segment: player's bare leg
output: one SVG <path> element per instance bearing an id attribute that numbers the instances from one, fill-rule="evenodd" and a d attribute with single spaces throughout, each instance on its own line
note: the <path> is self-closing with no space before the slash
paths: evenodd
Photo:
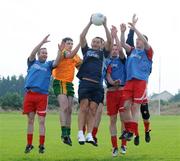
<path id="1" fill-rule="evenodd" d="M 111 116 L 110 117 L 110 123 L 109 128 L 111 136 L 111 141 L 113 149 L 112 152 L 112 156 L 114 157 L 118 155 L 118 151 L 117 136 L 117 129 L 116 125 L 117 119 L 117 115 L 113 115 Z"/>
<path id="2" fill-rule="evenodd" d="M 87 131 L 86 142 L 89 143 L 93 144 L 93 145 L 97 146 L 97 145 L 94 140 L 92 135 L 92 131 L 94 126 L 96 113 L 98 105 L 97 104 L 97 103 L 91 101 L 89 106 L 87 118 Z"/>
<path id="3" fill-rule="evenodd" d="M 148 105 L 148 103 L 144 103 L 143 105 L 142 103 L 140 110 L 141 108 L 141 114 L 143 119 L 145 134 L 145 140 L 148 144 L 149 143 L 151 139 L 150 134 L 151 129 L 150 128 L 150 115 Z"/>
<path id="4" fill-rule="evenodd" d="M 85 142 L 85 138 L 83 132 L 83 128 L 87 121 L 87 116 L 86 118 L 89 108 L 89 101 L 88 99 L 84 99 L 80 101 L 80 107 L 78 117 L 78 130 L 79 128 L 78 135 L 78 141 L 80 145 L 83 145 Z"/>
<path id="5" fill-rule="evenodd" d="M 70 137 L 71 133 L 71 121 L 72 109 L 73 101 L 73 97 L 69 96 L 68 97 L 68 106 L 67 113 L 66 124 L 66 128 L 68 137 L 67 138 L 67 142 L 70 144 L 68 145 L 72 145 L 72 142 Z"/>
<path id="6" fill-rule="evenodd" d="M 64 143 L 70 145 L 70 146 L 72 145 L 69 139 L 67 129 L 67 124 L 68 110 L 69 106 L 68 97 L 65 95 L 61 94 L 59 95 L 58 96 L 58 100 L 60 108 L 60 117 L 61 133 L 61 138 L 62 138 Z"/>
<path id="7" fill-rule="evenodd" d="M 44 153 L 45 149 L 44 147 L 45 137 L 45 116 L 38 116 L 39 124 L 39 153 Z"/>
<path id="8" fill-rule="evenodd" d="M 125 130 L 124 120 L 125 120 L 124 116 L 124 112 L 120 112 L 119 115 L 120 115 L 121 125 L 121 132 L 123 133 Z M 121 153 L 124 154 L 126 153 L 126 149 L 127 143 L 126 139 L 123 138 L 121 142 Z"/>
<path id="9" fill-rule="evenodd" d="M 28 119 L 27 123 L 28 121 L 27 128 L 27 145 L 24 152 L 27 153 L 29 153 L 33 148 L 32 142 L 33 140 L 34 124 L 35 114 L 34 112 L 29 112 L 31 113 L 27 114 L 27 121 Z"/>
<path id="10" fill-rule="evenodd" d="M 101 102 L 98 107 L 96 112 L 95 121 L 92 133 L 93 137 L 93 138 L 97 145 L 97 140 L 98 142 L 96 135 L 97 134 L 99 125 L 100 125 L 102 113 L 103 113 L 104 106 Z"/>
<path id="11" fill-rule="evenodd" d="M 132 108 L 131 111 L 132 109 L 132 114 L 134 125 L 134 135 L 135 133 L 134 143 L 135 145 L 139 145 L 139 136 L 138 127 L 138 123 L 140 112 L 140 107 L 141 105 L 137 103 L 134 103 Z"/>
<path id="12" fill-rule="evenodd" d="M 124 109 L 125 107 L 124 113 L 123 111 L 124 119 L 125 131 L 123 133 L 120 137 L 120 139 L 127 139 L 125 140 L 130 141 L 132 139 L 133 135 L 133 129 L 132 125 L 133 119 L 131 109 L 132 105 L 132 101 L 130 100 L 126 100 L 124 104 Z"/>

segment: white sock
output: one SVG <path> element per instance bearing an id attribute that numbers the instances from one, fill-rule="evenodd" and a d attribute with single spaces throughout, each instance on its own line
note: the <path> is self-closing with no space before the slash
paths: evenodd
<path id="1" fill-rule="evenodd" d="M 78 135 L 82 135 L 80 136 L 84 135 L 83 132 L 83 130 L 79 130 L 78 133 Z"/>
<path id="2" fill-rule="evenodd" d="M 88 133 L 86 137 L 92 137 L 92 133 Z"/>

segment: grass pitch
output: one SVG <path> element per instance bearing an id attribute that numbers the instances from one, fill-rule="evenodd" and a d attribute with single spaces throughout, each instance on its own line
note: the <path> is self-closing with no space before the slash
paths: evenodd
<path id="1" fill-rule="evenodd" d="M 73 115 L 72 122 L 72 137 L 73 145 L 72 147 L 65 145 L 61 142 L 60 136 L 60 132 L 59 119 L 58 113 L 54 114 L 47 114 L 46 123 L 46 140 L 45 144 L 46 150 L 44 154 L 38 154 L 38 130 L 37 117 L 36 120 L 34 138 L 33 142 L 34 148 L 30 154 L 24 154 L 24 150 L 26 143 L 26 127 L 27 123 L 26 116 L 24 116 L 19 113 L 0 113 L 0 161 L 111 161 L 109 160 L 134 161 L 180 161 L 180 116 L 155 116 L 151 117 L 151 126 L 152 130 L 151 135 L 152 140 L 149 144 L 145 143 L 144 139 L 144 135 L 143 124 L 141 120 L 139 127 L 140 133 L 140 146 L 135 146 L 132 141 L 128 143 L 127 155 L 123 155 L 119 154 L 119 156 L 115 158 L 112 158 L 111 151 L 111 145 L 109 131 L 109 120 L 108 116 L 103 116 L 100 126 L 98 134 L 98 138 L 99 146 L 97 147 L 87 144 L 80 146 L 77 141 L 77 115 Z M 118 128 L 120 132 L 120 124 L 118 121 Z M 120 140 L 119 142 L 118 142 L 120 147 Z"/>

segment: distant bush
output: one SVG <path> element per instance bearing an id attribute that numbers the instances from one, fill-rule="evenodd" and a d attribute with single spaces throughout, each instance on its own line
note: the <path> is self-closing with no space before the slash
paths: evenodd
<path id="1" fill-rule="evenodd" d="M 18 110 L 22 107 L 22 97 L 20 96 L 21 95 L 15 92 L 16 93 L 8 93 L 10 92 L 6 93 L 3 97 L 2 95 L 0 99 L 2 109 L 7 110 L 7 109 Z"/>

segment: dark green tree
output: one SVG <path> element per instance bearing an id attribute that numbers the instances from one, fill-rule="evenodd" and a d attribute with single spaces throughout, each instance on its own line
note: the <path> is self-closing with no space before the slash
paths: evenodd
<path id="1" fill-rule="evenodd" d="M 19 110 L 22 106 L 22 97 L 17 93 L 11 93 L 9 92 L 7 93 L 3 96 L 2 96 L 0 100 L 1 102 L 1 107 L 4 109 L 8 109 L 10 108 L 14 110 Z"/>

